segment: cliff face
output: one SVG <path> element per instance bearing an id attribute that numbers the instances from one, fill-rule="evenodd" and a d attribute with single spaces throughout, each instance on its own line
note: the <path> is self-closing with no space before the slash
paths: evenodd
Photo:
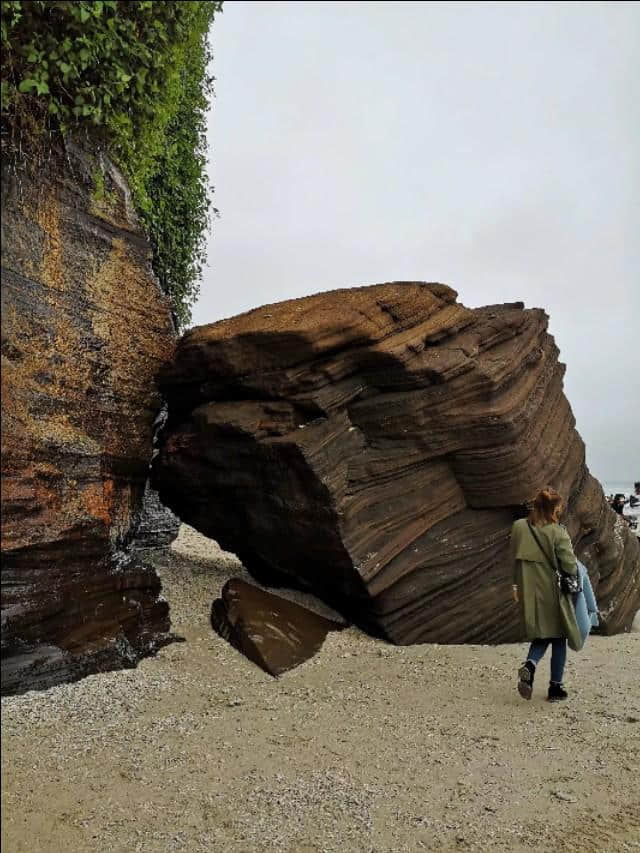
<path id="1" fill-rule="evenodd" d="M 396 642 L 495 642 L 519 639 L 518 613 L 511 601 L 508 541 L 511 524 L 540 487 L 550 483 L 568 498 L 567 525 L 579 555 L 589 567 L 604 615 L 604 631 L 626 630 L 640 603 L 640 554 L 637 540 L 620 524 L 585 466 L 585 450 L 563 391 L 563 369 L 543 311 L 516 304 L 470 310 L 456 302 L 456 293 L 442 284 L 396 283 L 333 292 L 269 306 L 189 332 L 180 342 L 173 363 L 164 371 L 161 383 L 169 408 L 169 421 L 154 473 L 161 499 L 184 520 L 235 553 L 260 580 L 306 586 L 367 629 Z"/>
<path id="2" fill-rule="evenodd" d="M 168 302 L 151 273 L 149 247 L 137 223 L 123 177 L 104 157 L 97 160 L 70 146 L 63 159 L 34 178 L 4 172 L 2 186 L 2 557 L 2 692 L 15 692 L 76 678 L 93 671 L 131 665 L 168 640 L 168 606 L 159 596 L 160 584 L 154 572 L 125 553 L 139 511 L 151 456 L 152 424 L 161 403 L 154 377 L 173 352 L 175 335 Z"/>

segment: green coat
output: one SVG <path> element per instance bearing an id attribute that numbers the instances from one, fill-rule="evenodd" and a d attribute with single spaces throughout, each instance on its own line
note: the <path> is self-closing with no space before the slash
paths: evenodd
<path id="1" fill-rule="evenodd" d="M 579 650 L 582 646 L 582 637 L 577 624 L 573 603 L 570 596 L 559 593 L 554 570 L 549 565 L 528 526 L 527 519 L 520 519 L 513 524 L 511 536 L 511 554 L 513 565 L 513 582 L 518 588 L 525 635 L 527 640 L 566 637 L 572 649 Z M 564 527 L 555 523 L 536 527 L 536 532 L 548 554 L 555 553 L 559 567 L 565 572 L 576 575 L 577 565 L 570 538 Z"/>

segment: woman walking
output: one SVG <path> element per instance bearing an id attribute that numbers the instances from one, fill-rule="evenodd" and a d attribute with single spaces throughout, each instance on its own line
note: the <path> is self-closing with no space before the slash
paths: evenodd
<path id="1" fill-rule="evenodd" d="M 511 552 L 514 570 L 513 583 L 513 598 L 521 607 L 526 637 L 531 643 L 527 658 L 518 671 L 518 691 L 523 698 L 531 699 L 536 668 L 551 643 L 551 676 L 547 698 L 551 701 L 565 699 L 568 695 L 562 684 L 568 644 L 573 649 L 580 649 L 583 643 L 571 598 L 559 591 L 556 577 L 555 564 L 562 572 L 576 576 L 577 564 L 570 538 L 565 528 L 558 523 L 563 504 L 561 496 L 552 488 L 544 488 L 537 494 L 529 517 L 514 522 L 511 535 Z"/>

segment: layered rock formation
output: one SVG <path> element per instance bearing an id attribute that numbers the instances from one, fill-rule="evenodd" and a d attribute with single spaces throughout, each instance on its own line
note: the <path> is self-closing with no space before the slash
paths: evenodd
<path id="1" fill-rule="evenodd" d="M 180 525 L 180 520 L 168 508 L 163 506 L 156 491 L 147 484 L 144 495 L 140 518 L 132 544 L 132 548 L 138 551 L 167 547 L 177 537 Z"/>
<path id="2" fill-rule="evenodd" d="M 510 602 L 509 527 L 541 485 L 551 484 L 569 498 L 566 522 L 580 557 L 589 568 L 609 632 L 627 630 L 640 601 L 639 547 L 606 504 L 600 486 L 586 470 L 584 448 L 563 390 L 563 369 L 543 311 L 516 304 L 469 309 L 456 302 L 456 292 L 441 284 L 395 283 L 326 293 L 269 306 L 187 333 L 180 343 L 174 360 L 160 380 L 169 407 L 169 422 L 154 474 L 162 498 L 185 521 L 238 555 L 249 570 L 263 582 L 297 585 L 311 590 L 365 628 L 396 643 L 509 641 L 520 638 L 517 609 Z"/>
<path id="3" fill-rule="evenodd" d="M 136 532 L 132 544 L 132 548 L 138 551 L 167 547 L 177 537 L 180 525 L 180 521 L 178 517 L 162 504 L 156 491 L 147 480 L 144 494 L 141 511 L 136 528 Z M 157 447 L 159 436 L 166 423 L 167 417 L 167 408 L 164 404 L 153 423 L 153 444 L 152 461 L 158 453 Z"/>
<path id="4" fill-rule="evenodd" d="M 154 572 L 125 553 L 141 503 L 151 455 L 152 425 L 161 403 L 154 377 L 173 352 L 175 335 L 168 302 L 150 271 L 150 249 L 135 219 L 125 181 L 105 158 L 95 159 L 70 146 L 63 159 L 54 160 L 36 176 L 4 171 L 2 189 L 2 692 L 20 691 L 78 677 L 92 671 L 130 665 L 168 639 L 168 606 L 160 597 L 160 583 Z"/>
<path id="5" fill-rule="evenodd" d="M 220 598 L 213 602 L 211 613 L 212 626 L 221 636 L 262 669 L 273 676 L 277 676 L 297 666 L 313 656 L 321 647 L 328 632 L 334 630 L 342 630 L 345 626 L 313 612 L 307 608 L 248 583 L 238 578 L 231 578 L 224 586 Z"/>

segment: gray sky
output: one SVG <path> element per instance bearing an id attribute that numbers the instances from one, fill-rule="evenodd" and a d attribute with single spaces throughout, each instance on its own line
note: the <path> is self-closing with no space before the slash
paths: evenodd
<path id="1" fill-rule="evenodd" d="M 466 306 L 518 300 L 546 309 L 567 370 L 566 386 L 593 473 L 603 481 L 640 479 L 640 84 L 640 3 L 581 3 L 227 2 L 212 31 L 216 95 L 209 123 L 211 177 L 221 218 L 215 221 L 194 324 L 211 322 L 263 304 L 333 288 L 395 280 L 441 281 L 453 286 Z"/>

